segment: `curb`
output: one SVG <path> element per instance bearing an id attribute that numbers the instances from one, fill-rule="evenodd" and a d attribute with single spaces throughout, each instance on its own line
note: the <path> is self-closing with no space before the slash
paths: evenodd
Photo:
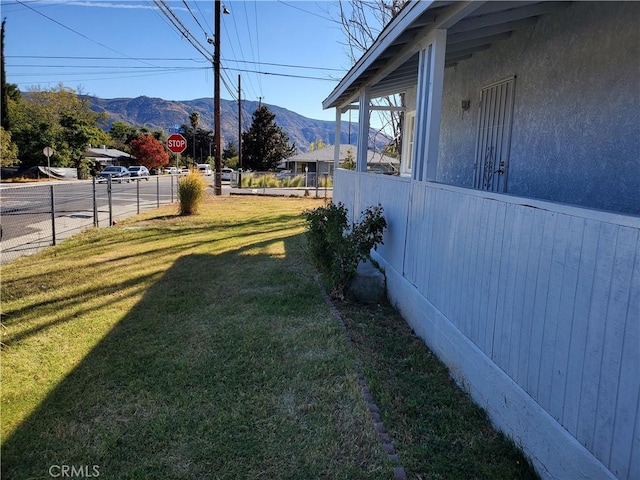
<path id="1" fill-rule="evenodd" d="M 374 427 L 379 436 L 384 451 L 390 461 L 399 462 L 399 456 L 394 447 L 389 434 L 384 425 L 381 419 L 379 408 L 375 402 L 368 386 L 362 370 L 360 361 L 356 355 L 355 368 L 362 395 L 368 407 L 372 419 L 374 423 Z M 352 339 L 347 329 L 341 314 L 321 285 L 322 296 L 329 307 L 332 313 L 336 318 L 340 327 L 344 334 L 347 345 L 351 348 L 355 350 Z M 393 468 L 393 480 L 407 480 L 407 476 L 403 466 L 397 466 Z"/>

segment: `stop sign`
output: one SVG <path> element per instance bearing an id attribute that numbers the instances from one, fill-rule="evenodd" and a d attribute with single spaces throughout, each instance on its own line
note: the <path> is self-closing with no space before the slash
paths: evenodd
<path id="1" fill-rule="evenodd" d="M 167 140 L 167 145 L 168 149 L 174 153 L 181 153 L 185 150 L 187 145 L 186 140 L 181 134 L 176 133 L 169 136 Z"/>

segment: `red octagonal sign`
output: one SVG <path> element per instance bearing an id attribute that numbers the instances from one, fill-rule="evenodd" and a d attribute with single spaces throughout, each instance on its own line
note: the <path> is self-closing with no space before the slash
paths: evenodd
<path id="1" fill-rule="evenodd" d="M 167 145 L 168 149 L 174 153 L 181 153 L 187 148 L 186 140 L 181 134 L 175 133 L 168 137 L 167 141 Z"/>

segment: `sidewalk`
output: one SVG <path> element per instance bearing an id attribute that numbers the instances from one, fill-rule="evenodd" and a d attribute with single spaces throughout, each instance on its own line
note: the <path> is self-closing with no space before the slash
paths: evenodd
<path id="1" fill-rule="evenodd" d="M 249 188 L 244 188 L 232 187 L 228 195 L 257 195 L 270 196 L 287 197 L 302 196 L 322 199 L 324 198 L 331 199 L 333 195 L 333 188 L 320 188 L 310 187 L 306 188 L 302 187 L 284 188 L 253 187 Z"/>

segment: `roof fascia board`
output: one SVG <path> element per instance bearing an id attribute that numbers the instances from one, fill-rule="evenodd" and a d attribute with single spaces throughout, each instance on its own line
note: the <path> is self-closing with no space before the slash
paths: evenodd
<path id="1" fill-rule="evenodd" d="M 486 3 L 485 1 L 472 0 L 453 4 L 444 12 L 437 17 L 434 22 L 427 24 L 414 36 L 414 40 L 407 43 L 384 67 L 371 77 L 350 97 L 344 101 L 342 105 L 349 104 L 361 95 L 362 89 L 368 86 L 374 85 L 391 73 L 417 52 L 433 42 L 431 33 L 437 30 L 446 30 Z M 411 23 L 402 22 L 402 25 L 398 25 L 393 28 L 397 32 L 394 39 L 400 36 Z M 323 107 L 328 109 L 330 99 L 337 100 L 339 93 L 323 101 Z M 381 54 L 390 44 L 383 47 L 381 45 L 369 51 L 377 50 Z M 376 60 L 377 56 L 369 59 L 366 65 L 368 67 Z M 340 84 L 344 89 L 351 81 L 345 84 L 346 76 Z M 421 14 L 429 8 L 425 8 L 420 12 Z M 365 70 L 364 65 L 359 74 Z M 355 80 L 356 76 L 351 75 Z"/>
<path id="2" fill-rule="evenodd" d="M 378 72 L 365 83 L 369 85 L 374 85 L 394 71 L 417 52 L 425 48 L 430 44 L 434 42 L 434 35 L 437 30 L 446 30 L 468 15 L 482 6 L 486 2 L 475 0 L 465 1 L 454 4 L 436 18 L 434 22 L 424 27 L 415 35 L 413 40 L 403 47 L 397 55 Z"/>
<path id="3" fill-rule="evenodd" d="M 431 7 L 435 0 L 419 0 L 410 3 L 403 8 L 395 19 L 384 29 L 379 37 L 357 62 L 323 103 L 323 108 L 330 108 L 335 101 L 339 98 L 343 91 L 359 77 L 376 59 L 389 46 L 403 33 L 405 29 Z M 357 98 L 359 94 L 350 98 Z"/>
<path id="4" fill-rule="evenodd" d="M 525 19 L 530 17 L 539 16 L 555 12 L 565 8 L 572 2 L 567 1 L 565 2 L 545 2 L 528 5 L 516 9 L 500 11 L 470 19 L 460 22 L 450 33 L 458 33 L 475 29 L 489 27 L 503 23 L 513 22 L 513 21 Z"/>

